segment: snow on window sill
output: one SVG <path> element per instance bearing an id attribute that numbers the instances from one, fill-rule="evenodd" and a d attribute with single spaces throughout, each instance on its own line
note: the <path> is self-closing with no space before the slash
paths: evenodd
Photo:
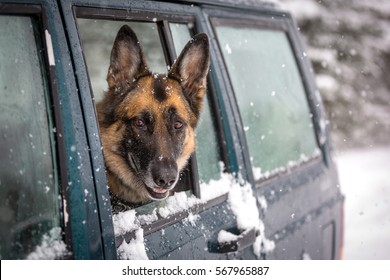
<path id="1" fill-rule="evenodd" d="M 263 173 L 260 167 L 252 167 L 252 171 L 256 182 L 260 181 L 264 181 L 274 177 L 280 174 L 287 173 L 288 173 L 306 163 L 318 158 L 321 154 L 321 153 L 320 149 L 316 148 L 312 154 L 313 155 L 307 156 L 303 154 L 302 153 L 300 157 L 298 160 L 292 161 L 288 161 L 286 166 L 282 166 Z"/>

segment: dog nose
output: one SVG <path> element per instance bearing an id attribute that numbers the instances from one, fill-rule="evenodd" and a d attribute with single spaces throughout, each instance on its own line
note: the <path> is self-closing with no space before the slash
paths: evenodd
<path id="1" fill-rule="evenodd" d="M 168 178 L 164 178 L 160 177 L 162 178 L 158 178 L 153 181 L 157 184 L 156 185 L 160 187 L 167 188 L 173 185 L 176 179 L 177 178 L 171 179 L 174 177 Z"/>
<path id="2" fill-rule="evenodd" d="M 158 161 L 154 163 L 151 171 L 153 180 L 155 184 L 159 187 L 166 188 L 170 188 L 176 181 L 178 172 L 176 163 L 173 161 L 165 160 L 161 160 L 163 161 Z"/>

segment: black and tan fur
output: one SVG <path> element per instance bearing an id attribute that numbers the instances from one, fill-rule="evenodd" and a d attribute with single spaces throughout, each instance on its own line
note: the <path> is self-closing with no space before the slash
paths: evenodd
<path id="1" fill-rule="evenodd" d="M 98 117 L 109 186 L 111 193 L 123 200 L 133 203 L 143 203 L 153 200 L 158 200 L 166 198 L 178 180 L 179 173 L 185 166 L 195 147 L 195 131 L 202 105 L 202 101 L 205 94 L 206 78 L 209 67 L 209 48 L 207 34 L 197 34 L 185 47 L 168 74 L 152 74 L 147 67 L 142 49 L 136 36 L 129 26 L 125 25 L 119 30 L 112 49 L 107 79 L 109 88 L 102 101 L 97 104 Z"/>

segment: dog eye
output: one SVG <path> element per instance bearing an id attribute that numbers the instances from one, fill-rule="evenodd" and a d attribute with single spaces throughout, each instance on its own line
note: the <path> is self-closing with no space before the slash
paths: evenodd
<path id="1" fill-rule="evenodd" d="M 137 126 L 139 128 L 143 128 L 145 125 L 144 121 L 140 119 L 136 119 L 134 122 L 135 126 Z"/>
<path id="2" fill-rule="evenodd" d="M 174 128 L 177 130 L 181 129 L 183 127 L 183 123 L 179 121 L 176 121 L 174 125 Z"/>

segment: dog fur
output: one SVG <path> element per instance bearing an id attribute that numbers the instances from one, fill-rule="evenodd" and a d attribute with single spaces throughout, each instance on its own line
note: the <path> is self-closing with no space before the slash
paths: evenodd
<path id="1" fill-rule="evenodd" d="M 118 32 L 112 49 L 107 77 L 108 89 L 102 101 L 97 104 L 97 111 L 109 188 L 112 194 L 122 200 L 135 204 L 140 204 L 155 200 L 165 199 L 178 181 L 180 171 L 185 167 L 188 160 L 195 148 L 195 132 L 202 106 L 202 102 L 206 91 L 206 79 L 209 68 L 209 47 L 207 34 L 198 34 L 189 41 L 167 74 L 154 74 L 150 72 L 145 60 L 143 51 L 135 34 L 129 26 L 124 25 Z"/>

